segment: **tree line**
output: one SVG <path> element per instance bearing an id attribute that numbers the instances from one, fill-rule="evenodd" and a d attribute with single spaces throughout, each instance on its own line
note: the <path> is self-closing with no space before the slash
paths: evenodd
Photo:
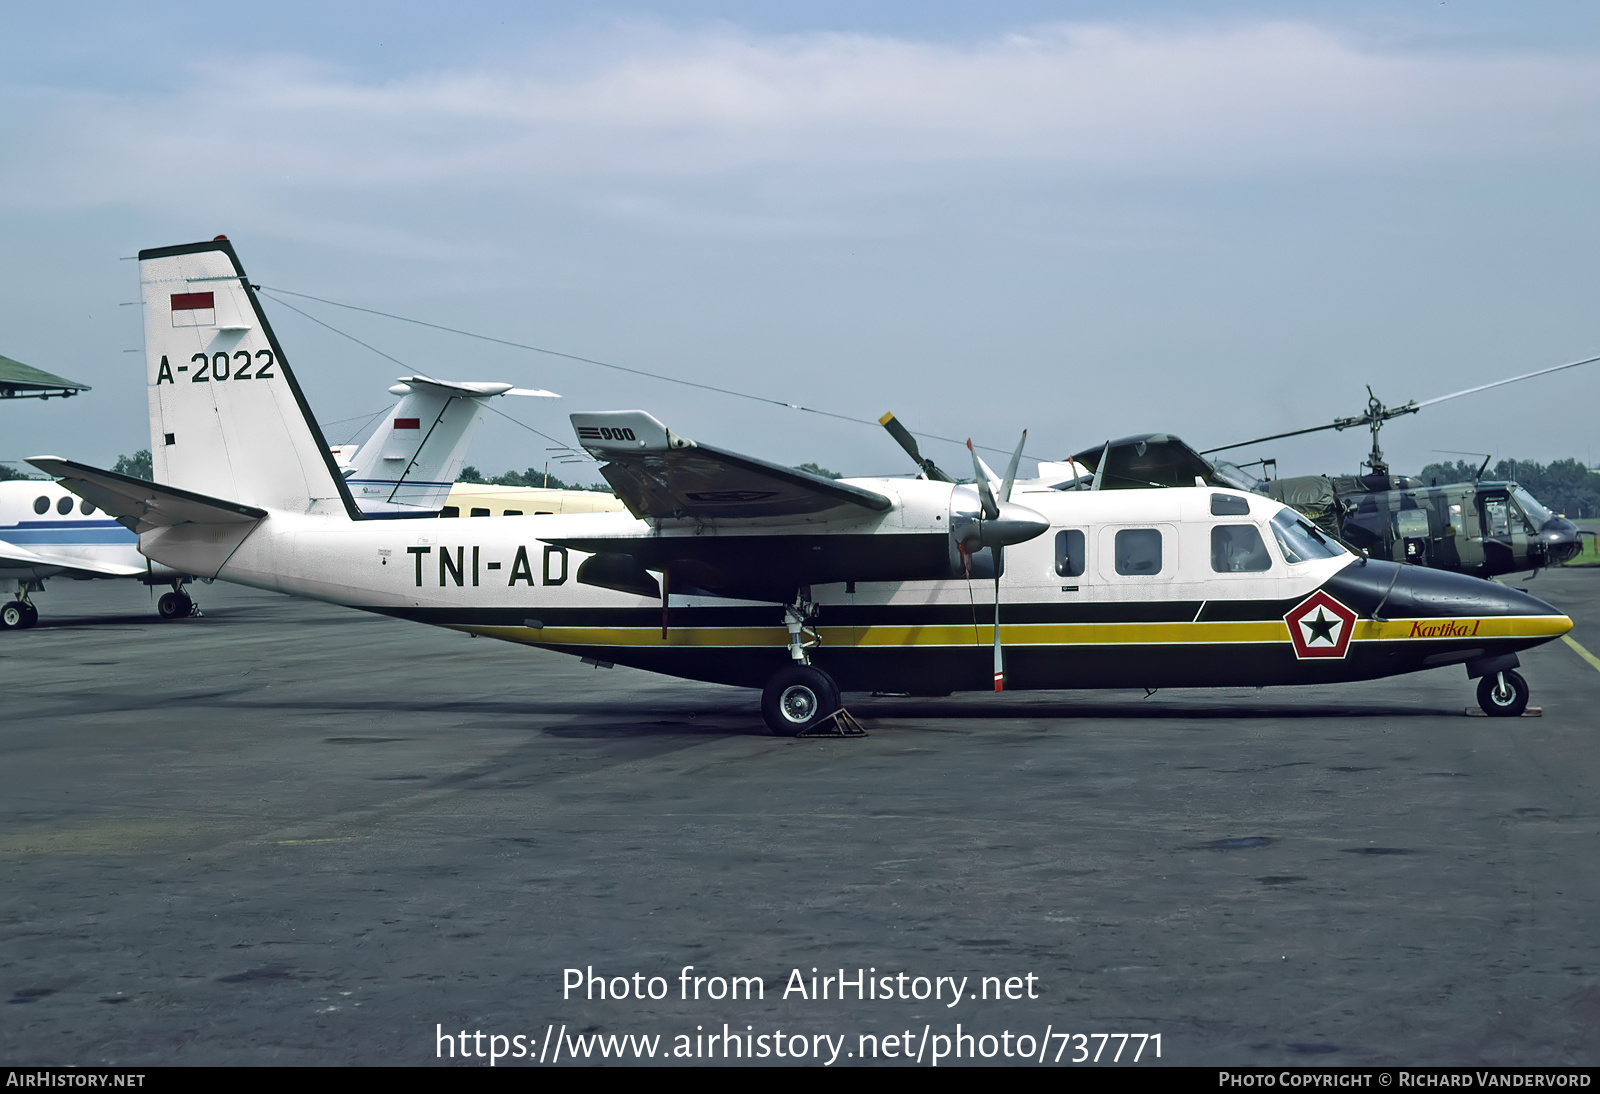
<path id="1" fill-rule="evenodd" d="M 1536 462 L 1504 459 L 1478 474 L 1481 462 L 1434 463 L 1423 468 L 1419 478 L 1428 485 L 1444 485 L 1481 478 L 1486 481 L 1515 481 L 1551 510 L 1573 518 L 1600 516 L 1600 473 L 1591 472 L 1582 461 L 1575 459 L 1557 460 L 1547 465 Z"/>

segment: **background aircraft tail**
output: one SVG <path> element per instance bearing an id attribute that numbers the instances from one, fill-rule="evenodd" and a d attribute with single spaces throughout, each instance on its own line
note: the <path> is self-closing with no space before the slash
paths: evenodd
<path id="1" fill-rule="evenodd" d="M 403 377 L 390 391 L 403 397 L 362 446 L 336 446 L 335 458 L 356 503 L 367 516 L 410 516 L 434 514 L 442 508 L 463 465 L 468 447 L 490 399 L 503 395 L 558 397 L 553 392 L 514 388 L 510 383 L 442 381 L 423 376 Z"/>
<path id="2" fill-rule="evenodd" d="M 141 251 L 139 255 L 154 479 L 180 489 L 249 506 L 356 519 L 359 515 L 322 435 L 229 241 L 221 236 L 212 241 Z"/>

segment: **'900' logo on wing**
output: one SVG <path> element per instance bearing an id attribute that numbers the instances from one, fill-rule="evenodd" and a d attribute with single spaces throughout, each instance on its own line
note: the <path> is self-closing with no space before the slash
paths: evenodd
<path id="1" fill-rule="evenodd" d="M 1318 589 L 1284 616 L 1297 659 L 1323 658 L 1342 659 L 1347 654 L 1358 614 L 1323 591 Z"/>

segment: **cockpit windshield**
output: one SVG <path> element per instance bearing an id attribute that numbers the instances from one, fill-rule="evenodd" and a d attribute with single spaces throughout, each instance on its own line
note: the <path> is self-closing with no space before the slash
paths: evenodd
<path id="1" fill-rule="evenodd" d="M 1554 518 L 1553 512 L 1546 508 L 1525 489 L 1520 486 L 1514 486 L 1511 492 L 1517 503 L 1527 517 L 1533 531 L 1536 531 Z"/>
<path id="2" fill-rule="evenodd" d="M 1273 517 L 1270 523 L 1274 535 L 1287 561 L 1293 563 L 1336 557 L 1348 553 L 1343 548 L 1294 511 L 1286 508 Z"/>

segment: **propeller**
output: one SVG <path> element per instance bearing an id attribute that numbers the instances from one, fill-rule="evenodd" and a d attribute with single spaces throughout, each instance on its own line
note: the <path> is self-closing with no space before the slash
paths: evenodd
<path id="1" fill-rule="evenodd" d="M 957 481 L 944 472 L 929 458 L 923 457 L 913 435 L 895 417 L 892 412 L 887 412 L 879 421 L 892 436 L 920 467 L 924 476 L 929 480 L 950 483 Z"/>
<path id="2" fill-rule="evenodd" d="M 993 473 L 978 456 L 970 439 L 966 442 L 973 462 L 982 509 L 977 536 L 978 541 L 992 550 L 994 563 L 993 666 L 994 691 L 1004 691 L 1005 672 L 999 613 L 1000 609 L 1000 579 L 1003 568 L 1003 548 L 1006 543 L 1020 542 L 1044 531 L 1045 524 L 1030 535 L 1016 535 L 1025 528 L 1007 526 L 1028 523 L 1021 513 L 1037 518 L 1036 514 L 1019 506 L 1010 506 L 1010 497 L 1027 437 L 1025 429 L 1010 460 L 997 501 L 992 485 Z M 971 557 L 964 546 L 964 557 Z"/>

